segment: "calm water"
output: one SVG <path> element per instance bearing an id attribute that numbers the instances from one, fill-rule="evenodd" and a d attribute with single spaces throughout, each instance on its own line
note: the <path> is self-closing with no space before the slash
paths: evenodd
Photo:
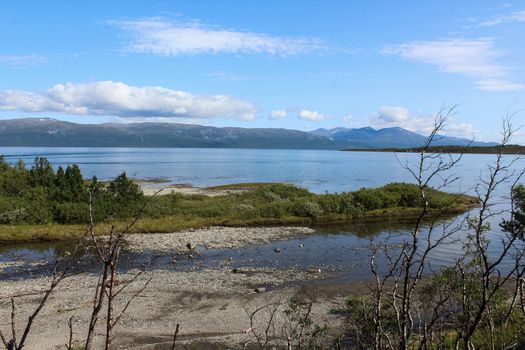
<path id="1" fill-rule="evenodd" d="M 284 182 L 296 184 L 317 193 L 349 191 L 365 187 L 374 187 L 397 181 L 411 181 L 407 171 L 402 168 L 394 153 L 349 152 L 333 151 L 237 149 L 178 149 L 162 148 L 158 149 L 144 148 L 12 148 L 0 147 L 0 154 L 4 154 L 9 162 L 14 163 L 20 159 L 24 160 L 28 165 L 32 164 L 36 156 L 46 156 L 54 166 L 63 165 L 78 164 L 86 178 L 95 175 L 100 179 L 111 179 L 123 171 L 137 179 L 164 179 L 174 183 L 185 183 L 200 187 L 245 182 Z M 494 159 L 494 155 L 465 155 L 463 161 L 454 171 L 462 179 L 450 190 L 463 191 L 473 186 L 488 162 Z M 413 163 L 418 159 L 416 154 L 401 154 L 399 160 Z M 516 166 L 524 166 L 524 161 Z"/>
<path id="2" fill-rule="evenodd" d="M 45 156 L 55 165 L 78 164 L 86 177 L 96 176 L 105 180 L 113 178 L 123 170 L 137 179 L 164 179 L 172 183 L 185 183 L 197 186 L 206 186 L 245 182 L 284 182 L 296 184 L 317 193 L 350 191 L 363 187 L 374 187 L 397 181 L 411 182 L 410 174 L 400 166 L 400 162 L 416 163 L 418 155 L 385 153 L 298 150 L 204 149 L 62 148 L 0 148 L 0 154 L 4 154 L 9 162 L 15 163 L 20 158 L 30 165 L 36 156 Z M 259 267 L 300 268 L 319 267 L 332 272 L 337 281 L 349 281 L 368 278 L 369 274 L 367 246 L 372 239 L 380 239 L 391 233 L 398 235 L 395 239 L 400 240 L 412 228 L 409 222 L 384 222 L 318 228 L 315 234 L 296 239 L 241 249 L 202 249 L 195 259 L 189 260 L 182 256 L 176 256 L 177 264 L 172 264 L 173 254 L 146 252 L 140 255 L 129 253 L 123 255 L 123 268 L 146 265 L 155 268 L 182 269 L 190 267 L 216 267 L 227 261 L 230 267 Z M 29 264 L 16 268 L 6 268 L 0 272 L 0 278 L 16 278 L 47 273 L 55 257 L 67 249 L 67 243 L 47 244 L 0 246 L 0 263 L 23 259 Z M 492 155 L 466 155 L 452 173 L 460 178 L 454 185 L 448 186 L 447 190 L 455 192 L 466 191 L 471 193 L 480 176 L 486 172 L 487 164 L 496 158 Z M 435 250 L 431 257 L 433 266 L 443 266 L 451 263 L 461 252 L 463 244 L 459 241 Z M 494 203 L 499 208 L 503 208 L 508 201 L 508 195 L 503 186 Z M 498 224 L 502 217 L 495 217 L 492 223 L 493 231 L 488 235 L 492 241 L 499 242 Z M 515 171 L 525 168 L 525 159 L 514 164 Z M 494 255 L 500 250 L 495 243 L 491 248 Z M 454 219 L 458 224 L 467 215 L 462 215 Z M 280 254 L 273 253 L 276 246 L 282 250 Z"/>

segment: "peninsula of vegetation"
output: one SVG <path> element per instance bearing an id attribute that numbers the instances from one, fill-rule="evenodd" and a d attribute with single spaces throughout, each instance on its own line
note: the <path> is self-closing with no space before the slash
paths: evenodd
<path id="1" fill-rule="evenodd" d="M 446 146 L 432 146 L 425 148 L 425 152 L 430 153 L 468 154 L 500 154 L 520 155 L 525 154 L 525 146 L 519 145 L 506 145 L 502 147 L 498 145 L 490 146 L 455 146 L 450 145 Z M 419 153 L 423 150 L 420 146 L 413 148 L 398 148 L 356 149 L 345 149 L 342 151 L 361 152 L 387 152 L 410 153 Z"/>
<path id="2" fill-rule="evenodd" d="M 145 195 L 141 188 L 123 173 L 108 183 L 101 183 L 95 178 L 85 181 L 78 166 L 59 167 L 56 172 L 46 158 L 36 158 L 34 165 L 28 167 L 22 162 L 12 166 L 0 157 L 0 242 L 50 241 L 71 239 L 83 235 L 90 216 L 90 197 L 92 205 L 94 222 L 102 226 L 112 224 L 122 224 L 136 217 L 141 217 L 131 230 L 137 233 L 163 233 L 214 226 L 307 225 L 317 223 L 349 222 L 355 220 L 369 220 L 391 216 L 409 217 L 418 215 L 423 204 L 419 189 L 415 184 L 393 183 L 379 188 L 332 194 L 314 194 L 305 189 L 291 185 L 278 183 L 229 185 L 213 188 L 209 191 L 221 191 L 220 195 L 210 196 L 205 193 L 185 194 L 165 191 L 156 195 Z M 464 195 L 449 194 L 432 189 L 427 189 L 430 211 L 441 214 L 462 212 L 477 204 L 477 198 Z"/>

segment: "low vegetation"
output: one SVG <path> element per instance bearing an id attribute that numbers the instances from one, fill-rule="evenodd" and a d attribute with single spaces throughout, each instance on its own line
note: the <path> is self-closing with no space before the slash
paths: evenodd
<path id="1" fill-rule="evenodd" d="M 33 166 L 28 169 L 21 161 L 13 167 L 0 158 L 0 229 L 0 241 L 19 241 L 71 239 L 82 234 L 89 219 L 89 202 L 90 192 L 95 203 L 94 221 L 102 225 L 106 223 L 123 222 L 141 212 L 141 218 L 133 228 L 133 232 L 171 232 L 183 229 L 220 225 L 235 226 L 281 224 L 301 224 L 317 222 L 335 222 L 363 218 L 382 217 L 386 215 L 416 215 L 423 203 L 417 185 L 397 183 L 374 189 L 363 189 L 350 193 L 326 194 L 318 195 L 292 185 L 284 184 L 250 184 L 228 185 L 220 188 L 234 189 L 243 188 L 251 191 L 218 196 L 170 194 L 158 196 L 144 196 L 138 186 L 128 179 L 124 172 L 112 181 L 102 184 L 95 178 L 85 182 L 77 165 L 55 171 L 45 158 L 36 158 Z M 468 196 L 450 194 L 430 189 L 428 196 L 430 209 L 449 212 L 463 211 L 476 203 L 476 199 Z"/>

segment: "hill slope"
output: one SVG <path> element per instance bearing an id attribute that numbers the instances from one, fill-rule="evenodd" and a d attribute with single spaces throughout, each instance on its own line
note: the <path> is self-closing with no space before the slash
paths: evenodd
<path id="1" fill-rule="evenodd" d="M 352 129 L 340 128 L 330 130 L 320 129 L 310 132 L 287 129 L 267 128 L 249 128 L 227 127 L 222 128 L 197 125 L 169 123 L 94 124 L 79 124 L 47 118 L 27 118 L 23 119 L 0 120 L 0 146 L 76 147 L 189 147 L 212 148 L 258 148 L 281 149 L 314 149 L 383 148 L 389 147 L 404 148 L 421 146 L 426 137 L 400 128 L 392 128 L 376 130 L 371 128 Z M 435 145 L 465 145 L 469 140 L 444 137 Z M 475 145 L 488 145 L 477 143 Z"/>
<path id="2" fill-rule="evenodd" d="M 385 128 L 377 130 L 370 127 L 362 128 L 348 128 L 318 129 L 310 132 L 315 135 L 327 137 L 335 141 L 348 141 L 357 144 L 362 144 L 364 148 L 411 148 L 423 145 L 427 137 L 399 127 Z M 440 135 L 433 144 L 436 146 L 449 145 L 465 146 L 470 144 L 471 140 Z M 472 142 L 472 146 L 484 146 L 493 145 L 496 143 Z"/>

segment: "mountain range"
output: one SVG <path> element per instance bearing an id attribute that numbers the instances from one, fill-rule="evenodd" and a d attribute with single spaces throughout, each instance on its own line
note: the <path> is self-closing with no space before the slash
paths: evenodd
<path id="1" fill-rule="evenodd" d="M 398 148 L 420 147 L 426 139 L 425 136 L 400 128 L 386 128 L 377 130 L 369 127 L 361 128 L 347 128 L 319 129 L 309 132 L 288 129 L 272 128 L 261 128 L 217 127 L 171 123 L 155 123 L 151 122 L 122 124 L 116 123 L 90 124 L 80 124 L 48 118 L 19 118 L 21 119 L 0 120 L 0 146 L 65 147 L 165 147 L 240 148 L 297 149 Z M 445 136 L 441 136 L 435 145 L 456 145 L 461 146 L 469 144 L 471 140 Z M 493 143 L 473 142 L 472 145 L 481 146 L 495 145 Z"/>

